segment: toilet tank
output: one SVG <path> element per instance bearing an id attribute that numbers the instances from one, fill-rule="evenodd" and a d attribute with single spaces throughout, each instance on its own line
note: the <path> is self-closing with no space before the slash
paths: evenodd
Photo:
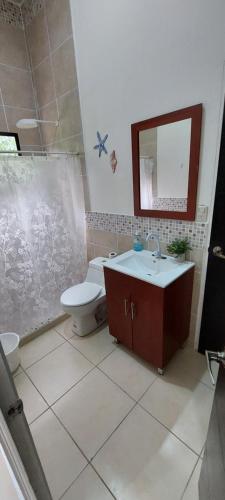
<path id="1" fill-rule="evenodd" d="M 89 263 L 86 279 L 85 281 L 96 283 L 102 286 L 105 286 L 104 277 L 104 273 L 103 269 L 104 263 L 106 263 L 109 259 L 105 257 L 97 257 L 92 260 Z"/>

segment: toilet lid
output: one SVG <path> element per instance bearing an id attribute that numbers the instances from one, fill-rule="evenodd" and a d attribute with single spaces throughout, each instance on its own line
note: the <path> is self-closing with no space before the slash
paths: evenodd
<path id="1" fill-rule="evenodd" d="M 66 306 L 79 306 L 84 305 L 96 299 L 100 293 L 102 289 L 100 285 L 93 283 L 89 282 L 85 282 L 71 287 L 64 292 L 61 297 L 61 303 Z"/>

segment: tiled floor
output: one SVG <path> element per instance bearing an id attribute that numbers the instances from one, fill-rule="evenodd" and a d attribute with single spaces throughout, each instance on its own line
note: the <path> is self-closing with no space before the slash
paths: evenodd
<path id="1" fill-rule="evenodd" d="M 72 335 L 70 319 L 21 348 L 21 368 L 14 377 L 18 391 L 24 402 L 25 412 L 54 500 L 109 500 L 113 498 L 121 500 L 198 500 L 198 481 L 213 396 L 213 390 L 207 372 L 204 358 L 187 347 L 179 351 L 168 367 L 164 376 L 160 377 L 154 369 L 119 345 L 114 343 L 105 325 L 97 333 L 81 338 Z"/>

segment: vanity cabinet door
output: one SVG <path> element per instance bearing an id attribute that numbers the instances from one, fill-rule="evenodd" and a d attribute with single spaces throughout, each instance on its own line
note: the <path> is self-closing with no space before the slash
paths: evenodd
<path id="1" fill-rule="evenodd" d="M 133 331 L 133 351 L 141 357 L 158 368 L 163 368 L 163 301 L 164 293 L 163 289 L 136 279 L 133 279 L 132 287 L 131 304 L 132 321 Z"/>
<path id="2" fill-rule="evenodd" d="M 124 345 L 131 349 L 132 349 L 132 327 L 130 303 L 131 293 L 131 283 L 132 279 L 127 276 L 116 271 L 110 270 L 105 268 L 104 270 L 107 301 L 108 316 L 109 330 L 111 335 L 117 339 Z"/>

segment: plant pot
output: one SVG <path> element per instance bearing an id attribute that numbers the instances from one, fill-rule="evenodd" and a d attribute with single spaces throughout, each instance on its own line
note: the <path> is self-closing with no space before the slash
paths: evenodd
<path id="1" fill-rule="evenodd" d="M 177 254 L 176 259 L 178 263 L 183 263 L 185 260 L 185 256 L 186 258 L 185 254 L 186 253 L 178 255 Z"/>

